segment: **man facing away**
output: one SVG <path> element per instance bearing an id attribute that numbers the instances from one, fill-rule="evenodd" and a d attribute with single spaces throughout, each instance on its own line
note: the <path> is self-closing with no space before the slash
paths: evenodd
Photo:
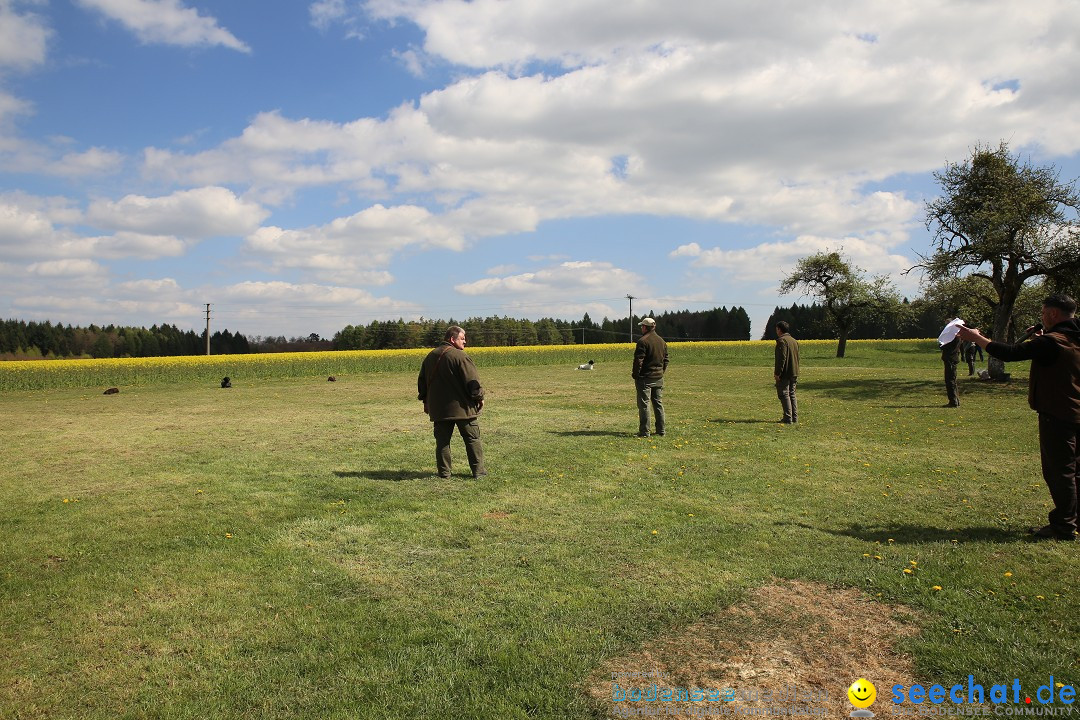
<path id="1" fill-rule="evenodd" d="M 947 407 L 954 408 L 960 406 L 957 385 L 957 370 L 960 359 L 960 347 L 961 339 L 959 335 L 951 341 L 942 345 L 940 349 L 944 370 L 944 382 L 948 399 Z"/>
<path id="2" fill-rule="evenodd" d="M 774 374 L 774 381 L 783 412 L 783 417 L 779 422 L 786 424 L 793 424 L 798 422 L 796 391 L 797 380 L 799 369 L 799 349 L 797 341 L 789 333 L 789 324 L 785 321 L 778 321 L 775 326 L 775 330 L 777 337 L 775 351 Z"/>
<path id="3" fill-rule="evenodd" d="M 667 344 L 655 331 L 656 322 L 653 318 L 647 317 L 640 322 L 641 336 L 636 343 L 631 376 L 635 379 L 639 414 L 638 437 L 650 437 L 650 421 L 649 408 L 651 404 L 655 420 L 655 435 L 665 436 L 665 415 L 662 401 L 663 377 L 668 365 L 668 355 Z"/>
<path id="4" fill-rule="evenodd" d="M 1030 407 L 1038 413 L 1039 438 L 1042 472 L 1055 507 L 1049 514 L 1049 524 L 1029 530 L 1037 539 L 1072 540 L 1076 539 L 1078 484 L 1080 473 L 1080 336 L 1080 323 L 1075 316 L 1076 302 L 1068 295 L 1056 294 L 1044 299 L 1041 313 L 1042 331 L 1035 326 L 1027 331 L 1034 338 L 1014 345 L 991 341 L 975 329 L 960 327 L 959 334 L 962 339 L 974 342 L 991 356 L 1006 362 L 1031 360 L 1028 399 Z"/>
<path id="5" fill-rule="evenodd" d="M 437 471 L 440 478 L 451 477 L 451 458 L 450 443 L 456 426 L 464 442 L 471 470 L 474 478 L 486 475 L 480 431 L 477 418 L 484 405 L 484 391 L 480 383 L 478 373 L 472 360 L 464 351 L 467 340 L 465 330 L 458 326 L 452 326 L 447 329 L 443 343 L 428 354 L 422 364 L 418 378 L 418 399 L 424 402 L 424 409 L 434 425 Z"/>

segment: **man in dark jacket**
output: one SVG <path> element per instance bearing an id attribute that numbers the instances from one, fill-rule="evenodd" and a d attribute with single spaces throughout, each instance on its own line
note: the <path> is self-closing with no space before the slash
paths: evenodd
<path id="1" fill-rule="evenodd" d="M 1039 436 L 1042 472 L 1055 507 L 1049 514 L 1049 524 L 1030 531 L 1038 539 L 1072 540 L 1076 539 L 1078 484 L 1080 473 L 1080 344 L 1080 323 L 1075 316 L 1076 301 L 1066 295 L 1053 295 L 1044 300 L 1041 315 L 1041 325 L 1028 330 L 1031 340 L 1012 345 L 989 341 L 977 329 L 959 328 L 960 338 L 974 342 L 992 356 L 1007 362 L 1030 360 L 1029 405 L 1039 415 Z"/>
<path id="2" fill-rule="evenodd" d="M 664 436 L 666 431 L 665 414 L 662 402 L 663 377 L 668 365 L 668 355 L 667 344 L 655 331 L 656 321 L 652 318 L 646 317 L 639 323 L 642 335 L 636 343 L 631 376 L 635 379 L 639 414 L 638 437 L 650 437 L 650 422 L 649 407 L 651 403 L 655 421 L 655 435 Z"/>
<path id="3" fill-rule="evenodd" d="M 480 384 L 477 370 L 471 358 L 464 352 L 466 333 L 461 327 L 452 326 L 447 330 L 443 343 L 428 354 L 423 362 L 418 378 L 418 399 L 424 402 L 424 409 L 434 425 L 437 470 L 440 477 L 447 478 L 451 477 L 451 458 L 450 443 L 455 425 L 463 439 L 473 477 L 486 475 L 479 427 L 477 418 L 484 405 L 484 391 Z"/>
<path id="4" fill-rule="evenodd" d="M 796 390 L 799 368 L 799 349 L 797 341 L 789 334 L 789 324 L 784 321 L 778 321 L 775 326 L 775 330 L 777 337 L 775 350 L 774 373 L 774 380 L 778 397 L 782 406 L 783 416 L 780 422 L 786 424 L 793 424 L 798 422 Z"/>

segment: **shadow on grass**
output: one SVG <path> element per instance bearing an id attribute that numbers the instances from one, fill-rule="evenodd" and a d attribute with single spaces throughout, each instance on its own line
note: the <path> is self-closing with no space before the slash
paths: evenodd
<path id="1" fill-rule="evenodd" d="M 747 424 L 777 424 L 777 419 L 743 418 L 709 418 L 708 422 L 716 423 Z"/>
<path id="2" fill-rule="evenodd" d="M 869 542 L 878 542 L 884 545 L 890 544 L 897 545 L 943 542 L 979 542 L 1003 544 L 1021 542 L 1028 538 L 1018 530 L 995 527 L 971 527 L 952 530 L 944 528 L 905 524 L 885 527 L 870 527 L 855 525 L 839 530 L 819 528 L 796 522 L 796 526 L 838 536 L 849 537 Z"/>
<path id="3" fill-rule="evenodd" d="M 426 479 L 434 477 L 434 472 L 423 472 L 411 470 L 391 470 L 382 469 L 378 470 L 346 471 L 334 471 L 335 475 L 340 478 L 361 478 L 373 480 L 390 481 L 396 482 L 410 480 Z"/>
<path id="4" fill-rule="evenodd" d="M 598 436 L 621 437 L 634 435 L 632 433 L 620 431 L 604 430 L 570 430 L 566 431 L 547 431 L 551 434 L 563 436 Z"/>
<path id="5" fill-rule="evenodd" d="M 810 380 L 798 383 L 798 390 L 803 391 L 825 392 L 832 396 L 848 399 L 867 400 L 881 397 L 896 398 L 903 395 L 931 393 L 944 394 L 944 380 L 931 381 L 921 379 L 877 378 L 850 378 L 848 379 L 830 379 Z M 921 403 L 913 407 L 923 407 L 927 405 Z"/>

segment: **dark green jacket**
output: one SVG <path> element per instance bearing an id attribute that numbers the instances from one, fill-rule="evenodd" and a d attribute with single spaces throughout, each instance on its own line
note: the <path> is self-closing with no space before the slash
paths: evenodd
<path id="1" fill-rule="evenodd" d="M 484 391 L 480 384 L 477 370 L 471 358 L 463 351 L 458 349 L 448 342 L 444 342 L 425 357 L 418 378 L 418 399 L 425 403 L 425 410 L 432 421 L 475 419 L 480 411 L 479 405 L 484 397 Z"/>
<path id="2" fill-rule="evenodd" d="M 960 341 L 958 337 L 941 347 L 941 357 L 943 362 L 953 364 L 958 364 L 960 361 Z"/>
<path id="3" fill-rule="evenodd" d="M 788 379 L 797 378 L 799 373 L 799 349 L 797 341 L 790 334 L 786 333 L 776 338 L 774 374 L 782 379 Z"/>
<path id="4" fill-rule="evenodd" d="M 1080 425 L 1080 319 L 1070 318 L 1047 330 L 1042 335 L 1016 345 L 994 342 L 987 344 L 986 351 L 992 356 L 1008 362 L 1031 360 L 1029 386 L 1029 405 L 1035 411 L 1074 425 Z"/>
<path id="5" fill-rule="evenodd" d="M 638 379 L 655 380 L 663 377 L 668 364 L 668 356 L 667 343 L 653 330 L 638 339 L 635 349 L 632 371 L 632 377 Z"/>

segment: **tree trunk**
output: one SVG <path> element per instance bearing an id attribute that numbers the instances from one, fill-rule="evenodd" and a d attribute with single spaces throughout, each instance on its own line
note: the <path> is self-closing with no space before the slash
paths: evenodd
<path id="1" fill-rule="evenodd" d="M 994 309 L 994 324 L 991 336 L 992 341 L 1006 342 L 1011 321 L 1011 309 L 999 303 Z M 1005 363 L 999 359 L 988 355 L 988 372 L 991 379 L 999 381 L 1010 379 L 1005 370 Z"/>
<path id="2" fill-rule="evenodd" d="M 839 337 L 836 358 L 844 358 L 845 354 L 847 338 L 847 333 L 842 331 Z"/>

